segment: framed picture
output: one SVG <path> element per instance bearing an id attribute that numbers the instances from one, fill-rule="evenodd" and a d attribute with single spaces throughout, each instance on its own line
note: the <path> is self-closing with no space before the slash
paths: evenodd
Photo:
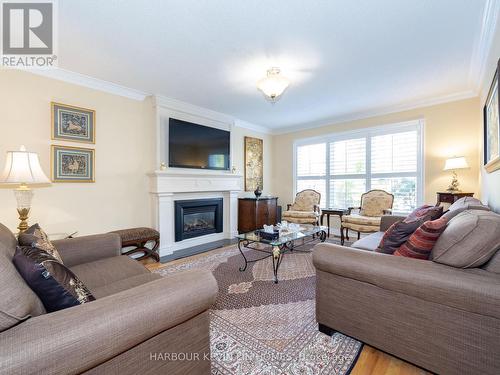
<path id="1" fill-rule="evenodd" d="M 263 140 L 261 139 L 250 137 L 244 137 L 245 157 L 244 156 L 245 169 L 245 191 L 254 191 L 258 187 L 263 191 Z"/>
<path id="2" fill-rule="evenodd" d="M 95 143 L 95 111 L 93 110 L 66 105 L 52 102 L 51 107 L 52 118 L 51 123 L 53 140 L 59 140 L 89 143 Z"/>
<path id="3" fill-rule="evenodd" d="M 95 153 L 94 149 L 52 145 L 51 148 L 51 173 L 53 182 L 78 182 L 87 183 L 94 182 Z"/>
<path id="4" fill-rule="evenodd" d="M 499 110 L 500 104 L 499 87 L 500 58 L 499 60 L 497 69 L 487 97 L 483 112 L 484 118 L 484 158 L 485 170 L 490 173 L 500 168 L 500 123 Z"/>

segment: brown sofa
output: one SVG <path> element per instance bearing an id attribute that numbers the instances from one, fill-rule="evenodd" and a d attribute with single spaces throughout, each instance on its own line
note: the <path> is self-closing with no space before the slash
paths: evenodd
<path id="1" fill-rule="evenodd" d="M 312 258 L 317 271 L 316 316 L 321 331 L 327 333 L 337 330 L 414 364 L 440 374 L 500 374 L 500 250 L 500 216 L 482 209 L 467 209 L 450 220 L 445 230 L 434 247 L 431 262 L 384 254 L 366 250 L 379 242 L 381 233 L 375 234 L 356 248 L 351 248 L 328 244 L 318 244 Z M 397 218 L 386 219 L 385 227 Z M 474 264 L 471 260 L 473 255 L 477 260 Z"/>
<path id="2" fill-rule="evenodd" d="M 107 234 L 81 237 L 54 242 L 65 264 L 72 269 L 91 290 L 97 300 L 85 304 L 51 313 L 46 313 L 41 302 L 19 275 L 11 260 L 16 247 L 16 238 L 6 227 L 0 224 L 0 374 L 7 374 L 169 374 L 210 374 L 209 347 L 209 321 L 208 310 L 217 296 L 217 283 L 209 271 L 189 271 L 166 277 L 151 273 L 139 263 L 126 256 L 120 256 L 121 244 L 118 234 Z M 175 360 L 171 353 L 190 353 L 184 360 Z"/>

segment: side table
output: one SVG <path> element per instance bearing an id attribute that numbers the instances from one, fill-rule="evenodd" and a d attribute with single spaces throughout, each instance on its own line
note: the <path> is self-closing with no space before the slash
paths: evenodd
<path id="1" fill-rule="evenodd" d="M 474 193 L 452 192 L 437 192 L 437 201 L 436 206 L 438 206 L 442 203 L 445 203 L 452 204 L 462 197 L 473 197 Z"/>
<path id="2" fill-rule="evenodd" d="M 338 215 L 341 221 L 343 215 L 348 213 L 348 209 L 336 208 L 327 208 L 321 210 L 321 216 L 320 220 L 323 227 L 324 216 L 326 215 L 327 219 L 327 228 L 328 226 L 327 233 L 328 231 L 327 236 L 330 237 L 330 215 Z"/>
<path id="3" fill-rule="evenodd" d="M 120 236 L 122 243 L 122 248 L 133 247 L 133 248 L 123 252 L 123 255 L 130 255 L 138 253 L 142 255 L 135 260 L 142 260 L 146 258 L 151 257 L 158 262 L 161 260 L 157 250 L 159 246 L 159 241 L 160 237 L 159 232 L 152 228 L 140 227 L 138 228 L 133 228 L 113 231 L 109 233 L 115 233 Z M 148 242 L 153 242 L 152 248 L 145 247 Z"/>

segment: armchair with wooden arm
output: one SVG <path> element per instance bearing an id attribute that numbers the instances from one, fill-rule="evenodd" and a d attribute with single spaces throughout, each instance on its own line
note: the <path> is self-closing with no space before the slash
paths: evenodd
<path id="1" fill-rule="evenodd" d="M 287 211 L 284 212 L 282 218 L 290 222 L 304 224 L 308 224 L 319 225 L 320 209 L 319 203 L 320 205 L 321 193 L 311 189 L 306 189 L 296 194 L 295 202 L 292 204 L 287 204 Z"/>
<path id="2" fill-rule="evenodd" d="M 348 214 L 342 217 L 341 228 L 341 244 L 343 245 L 345 239 L 349 240 L 349 229 L 358 232 L 358 240 L 361 233 L 369 233 L 378 232 L 380 229 L 380 224 L 382 216 L 392 214 L 392 208 L 394 199 L 394 195 L 383 190 L 373 189 L 361 195 L 361 205 L 358 207 L 348 207 Z"/>

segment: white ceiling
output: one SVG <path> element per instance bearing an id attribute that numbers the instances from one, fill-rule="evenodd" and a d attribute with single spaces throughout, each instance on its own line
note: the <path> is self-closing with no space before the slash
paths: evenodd
<path id="1" fill-rule="evenodd" d="M 355 113 L 415 103 L 430 99 L 465 96 L 477 90 L 474 80 L 479 49 L 486 0 L 216 0 L 141 1 L 135 0 L 59 0 L 59 67 L 152 94 L 161 95 L 231 115 L 237 118 L 275 130 L 323 123 Z M 270 66 L 279 66 L 292 83 L 279 102 L 272 106 L 254 86 Z"/>

